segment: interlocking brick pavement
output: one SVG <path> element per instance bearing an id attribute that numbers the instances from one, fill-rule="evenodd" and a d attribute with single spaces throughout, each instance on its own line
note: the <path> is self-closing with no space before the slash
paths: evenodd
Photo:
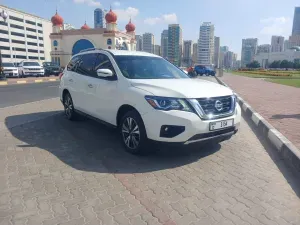
<path id="1" fill-rule="evenodd" d="M 252 78 L 229 74 L 230 73 L 225 73 L 220 79 L 223 81 L 237 93 L 247 102 L 272 125 L 291 141 L 296 146 L 300 149 L 300 88 L 292 87 L 269 82 L 258 78 Z"/>
<path id="2" fill-rule="evenodd" d="M 131 155 L 125 152 L 118 141 L 116 132 L 89 120 L 70 122 L 65 119 L 62 114 L 56 114 L 59 106 L 53 99 L 21 106 L 24 114 L 19 113 L 20 107 L 0 109 L 0 113 L 5 116 L 4 122 L 5 126 L 0 132 L 0 224 L 20 224 L 24 225 L 45 224 L 60 224 L 151 225 L 188 225 L 229 224 L 233 225 L 248 224 L 270 224 L 274 225 L 291 224 L 296 225 L 300 224 L 300 186 L 296 176 L 290 172 L 276 155 L 269 155 L 267 146 L 263 146 L 246 122 L 242 121 L 240 132 L 232 139 L 219 145 L 206 145 L 185 149 L 164 149 L 152 155 L 141 157 Z"/>

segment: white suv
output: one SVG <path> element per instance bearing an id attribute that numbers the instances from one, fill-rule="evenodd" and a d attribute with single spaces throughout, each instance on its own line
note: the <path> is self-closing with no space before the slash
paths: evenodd
<path id="1" fill-rule="evenodd" d="M 43 67 L 37 62 L 33 61 L 23 61 L 18 65 L 18 69 L 19 77 L 37 76 L 35 77 L 44 76 L 45 71 Z"/>
<path id="2" fill-rule="evenodd" d="M 231 89 L 215 83 L 199 79 L 191 79 L 180 69 L 161 57 L 143 52 L 134 52 L 119 50 L 90 49 L 73 56 L 62 75 L 59 89 L 60 98 L 64 106 L 66 118 L 72 120 L 79 114 L 86 115 L 118 128 L 124 145 L 127 151 L 136 154 L 143 153 L 149 149 L 149 141 L 187 145 L 193 143 L 210 140 L 216 143 L 228 139 L 237 132 L 241 118 L 241 110 Z"/>

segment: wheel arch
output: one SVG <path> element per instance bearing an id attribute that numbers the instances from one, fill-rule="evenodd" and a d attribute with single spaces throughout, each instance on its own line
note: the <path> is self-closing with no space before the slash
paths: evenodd
<path id="1" fill-rule="evenodd" d="M 118 110 L 116 117 L 116 123 L 117 127 L 118 127 L 120 123 L 122 118 L 127 112 L 132 111 L 136 111 L 140 116 L 142 118 L 140 114 L 136 108 L 131 105 L 127 104 L 125 104 L 121 106 L 120 107 Z"/>

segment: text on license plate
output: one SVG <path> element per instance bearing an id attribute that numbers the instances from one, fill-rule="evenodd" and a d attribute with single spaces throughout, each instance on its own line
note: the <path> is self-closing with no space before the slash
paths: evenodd
<path id="1" fill-rule="evenodd" d="M 210 131 L 215 130 L 222 129 L 224 128 L 233 126 L 234 122 L 234 120 L 232 119 L 228 119 L 230 120 L 224 120 L 215 122 L 211 122 L 209 125 L 209 129 Z"/>

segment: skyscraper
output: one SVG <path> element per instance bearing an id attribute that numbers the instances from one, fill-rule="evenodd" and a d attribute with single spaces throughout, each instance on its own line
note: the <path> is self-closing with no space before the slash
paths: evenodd
<path id="1" fill-rule="evenodd" d="M 234 53 L 230 51 L 228 51 L 224 53 L 224 67 L 228 69 L 232 68 L 233 66 L 234 57 Z"/>
<path id="2" fill-rule="evenodd" d="M 219 66 L 220 58 L 220 37 L 214 37 L 214 66 L 217 68 L 219 68 L 220 64 Z"/>
<path id="3" fill-rule="evenodd" d="M 139 51 L 143 51 L 143 37 L 140 35 L 135 35 L 136 43 L 137 41 L 136 46 L 136 50 Z"/>
<path id="4" fill-rule="evenodd" d="M 262 53 L 267 53 L 271 52 L 271 45 L 269 44 L 262 44 L 264 45 L 259 45 L 257 48 L 257 54 Z"/>
<path id="5" fill-rule="evenodd" d="M 182 45 L 182 30 L 179 24 L 170 24 L 168 27 L 168 60 L 175 65 L 180 66 L 181 66 Z"/>
<path id="6" fill-rule="evenodd" d="M 197 63 L 198 49 L 198 44 L 196 43 L 194 43 L 193 46 L 192 61 L 193 66 L 195 63 Z"/>
<path id="7" fill-rule="evenodd" d="M 215 62 L 213 61 L 214 55 L 214 26 L 212 23 L 208 22 L 204 22 L 200 27 L 200 31 L 198 43 L 198 63 L 202 65 L 211 65 Z"/>
<path id="8" fill-rule="evenodd" d="M 143 45 L 142 45 L 143 47 L 143 51 L 150 53 L 154 53 L 154 35 L 151 33 L 144 33 L 143 36 L 143 41 L 142 39 Z"/>
<path id="9" fill-rule="evenodd" d="M 104 26 L 104 17 L 106 12 L 107 11 L 99 8 L 96 8 L 94 11 L 94 28 L 103 28 Z"/>
<path id="10" fill-rule="evenodd" d="M 159 56 L 161 56 L 161 46 L 159 45 L 154 45 L 154 54 L 155 54 Z"/>
<path id="11" fill-rule="evenodd" d="M 242 39 L 242 44 L 241 61 L 241 66 L 244 67 L 248 64 L 253 60 L 254 56 L 257 52 L 257 48 L 258 40 L 257 38 L 249 38 L 247 39 Z"/>
<path id="12" fill-rule="evenodd" d="M 292 35 L 300 35 L 300 7 L 295 7 L 294 16 L 293 24 Z"/>
<path id="13" fill-rule="evenodd" d="M 192 64 L 192 57 L 193 49 L 192 47 L 193 45 L 191 40 L 187 40 L 183 42 L 183 60 L 184 66 L 191 66 Z"/>
<path id="14" fill-rule="evenodd" d="M 167 58 L 168 56 L 168 30 L 163 30 L 163 32 L 161 34 L 161 55 L 163 58 Z"/>
<path id="15" fill-rule="evenodd" d="M 271 41 L 271 52 L 280 52 L 284 51 L 284 37 L 282 36 L 272 36 Z"/>

